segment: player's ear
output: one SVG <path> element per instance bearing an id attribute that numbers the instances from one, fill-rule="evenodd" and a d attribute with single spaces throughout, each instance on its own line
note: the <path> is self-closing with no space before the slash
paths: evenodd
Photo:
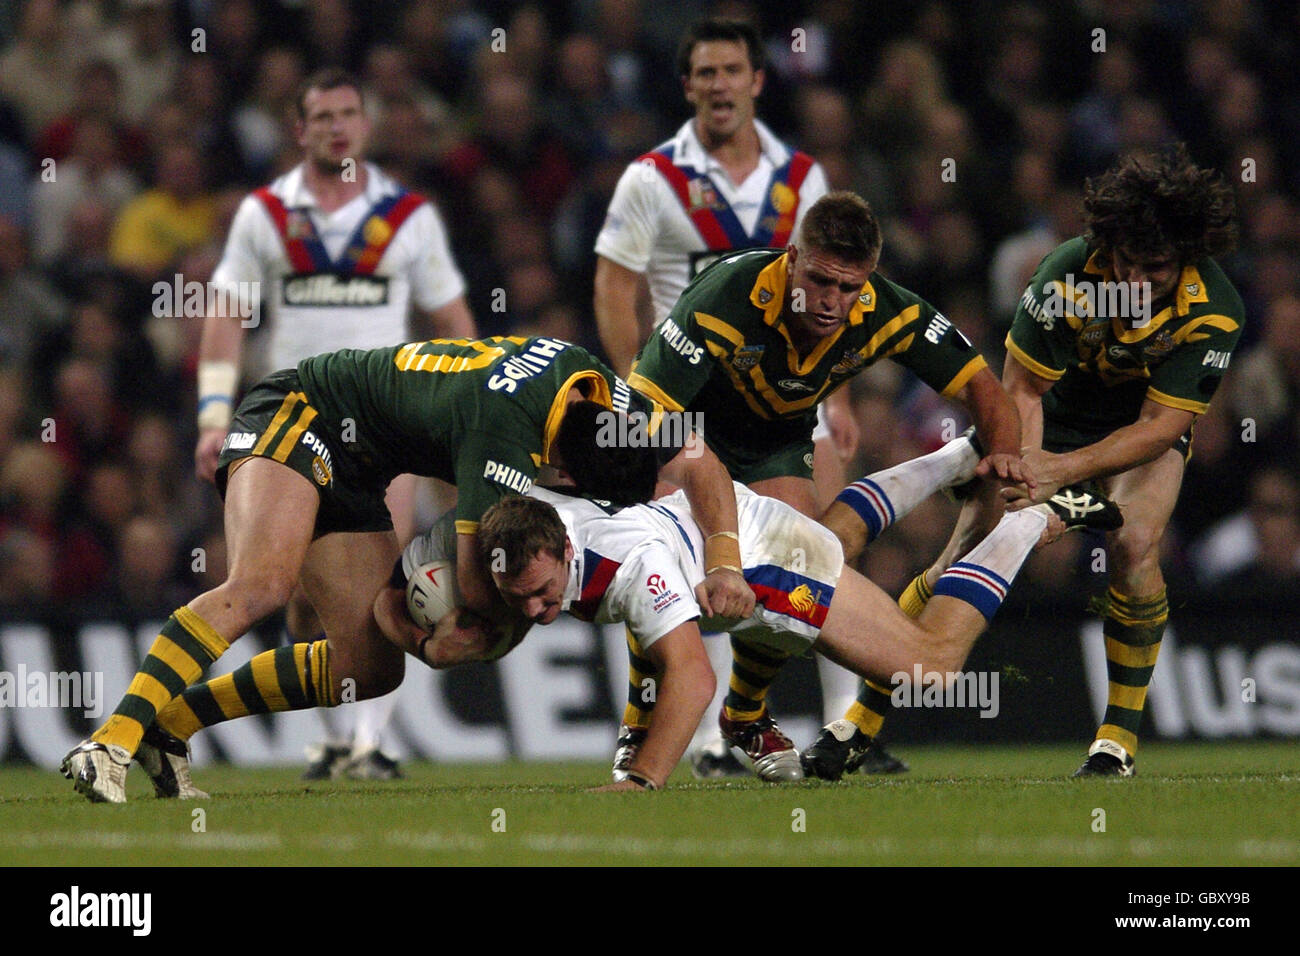
<path id="1" fill-rule="evenodd" d="M 766 75 L 765 70 L 760 68 L 754 71 L 754 78 L 751 85 L 751 97 L 756 98 L 760 95 L 764 87 Z"/>
<path id="2" fill-rule="evenodd" d="M 565 552 L 565 564 L 568 565 L 572 560 L 574 556 L 574 549 L 571 541 L 566 535 Z"/>

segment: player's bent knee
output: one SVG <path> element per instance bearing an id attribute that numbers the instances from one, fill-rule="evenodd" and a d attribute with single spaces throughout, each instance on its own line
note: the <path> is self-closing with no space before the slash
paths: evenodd
<path id="1" fill-rule="evenodd" d="M 1164 530 L 1148 524 L 1130 522 L 1108 536 L 1108 543 L 1112 560 L 1118 569 L 1135 569 L 1158 559 L 1160 546 Z"/>

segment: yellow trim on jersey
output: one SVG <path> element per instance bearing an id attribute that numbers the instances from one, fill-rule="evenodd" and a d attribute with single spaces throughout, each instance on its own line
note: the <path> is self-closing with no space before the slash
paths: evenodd
<path id="1" fill-rule="evenodd" d="M 761 407 L 737 370 L 727 360 L 726 348 L 713 342 L 706 342 L 707 348 L 730 379 L 735 390 L 743 397 L 750 408 L 756 415 L 765 420 L 770 420 L 770 411 Z"/>
<path id="2" fill-rule="evenodd" d="M 1126 327 L 1123 320 L 1117 316 L 1111 317 L 1111 327 L 1117 339 L 1124 344 L 1135 344 L 1149 337 L 1175 316 L 1173 307 L 1167 306 L 1140 326 Z"/>
<path id="3" fill-rule="evenodd" d="M 463 520 L 459 519 L 454 522 L 456 534 L 472 535 L 476 535 L 478 530 L 479 525 L 479 521 Z"/>
<path id="4" fill-rule="evenodd" d="M 572 374 L 558 390 L 549 410 L 544 430 L 544 440 L 542 454 L 543 461 L 549 462 L 551 448 L 562 421 L 568 393 L 578 382 L 589 380 L 594 382 L 593 393 L 586 398 L 597 403 L 608 409 L 612 409 L 612 398 L 609 386 L 601 374 L 593 370 L 582 370 Z"/>
<path id="5" fill-rule="evenodd" d="M 881 358 L 891 357 L 897 354 L 905 352 L 908 350 L 915 339 L 916 333 L 913 332 L 904 337 L 897 343 L 881 354 Z"/>
<path id="6" fill-rule="evenodd" d="M 987 365 L 982 355 L 977 354 L 965 365 L 940 393 L 944 397 L 950 398 L 963 388 L 971 378 Z"/>
<path id="7" fill-rule="evenodd" d="M 1015 343 L 1009 333 L 1005 342 L 1008 354 L 1015 358 L 1021 365 L 1039 377 L 1053 382 L 1057 381 L 1065 374 L 1065 370 L 1054 370 L 1037 361 Z"/>
<path id="8" fill-rule="evenodd" d="M 305 393 L 300 391 L 287 394 L 268 427 L 264 432 L 250 454 L 254 456 L 264 455 L 267 447 L 275 435 L 288 419 L 294 407 L 298 402 L 306 399 Z"/>
<path id="9" fill-rule="evenodd" d="M 1208 402 L 1199 402 L 1168 395 L 1159 391 L 1153 387 L 1149 387 L 1146 393 L 1146 398 L 1165 406 L 1198 414 L 1203 414 L 1208 408 Z"/>
<path id="10" fill-rule="evenodd" d="M 296 423 L 287 430 L 271 456 L 273 460 L 282 463 L 286 461 L 300 437 L 317 415 L 317 411 L 309 406 L 305 406 Z"/>
<path id="11" fill-rule="evenodd" d="M 1236 331 L 1239 327 L 1239 323 L 1226 315 L 1216 314 L 1209 314 L 1191 320 L 1181 328 L 1173 334 L 1173 341 L 1177 344 L 1181 344 L 1186 341 L 1191 342 L 1199 341 L 1210 337 L 1210 333 L 1198 333 L 1193 339 L 1192 335 L 1200 328 L 1207 325 L 1214 329 L 1229 333 Z"/>
<path id="12" fill-rule="evenodd" d="M 1176 287 L 1175 304 L 1177 310 L 1180 315 L 1186 315 L 1193 304 L 1208 302 L 1209 296 L 1204 282 L 1197 268 L 1192 265 L 1187 265 L 1182 270 Z"/>
<path id="13" fill-rule="evenodd" d="M 724 338 L 738 348 L 745 344 L 743 333 L 720 318 L 706 313 L 697 311 L 693 313 L 693 317 L 700 326 Z"/>
<path id="14" fill-rule="evenodd" d="M 858 353 L 870 363 L 876 359 L 876 353 L 884 342 L 919 317 L 920 308 L 919 304 L 913 304 L 892 318 L 875 333 Z"/>
<path id="15" fill-rule="evenodd" d="M 748 370 L 752 382 L 757 390 L 775 411 L 782 414 L 803 411 L 817 404 L 831 387 L 829 376 L 818 390 L 801 398 L 788 401 L 782 398 L 768 382 L 760 365 L 756 365 Z"/>
<path id="16" fill-rule="evenodd" d="M 760 271 L 751 290 L 750 300 L 753 305 L 763 311 L 765 323 L 776 328 L 785 303 L 785 295 L 788 276 L 788 255 L 784 253 Z M 863 286 L 859 296 L 848 316 L 846 325 L 857 325 L 863 322 L 865 312 L 874 310 L 877 297 L 869 280 Z M 763 302 L 764 292 L 770 297 Z"/>
<path id="17" fill-rule="evenodd" d="M 628 376 L 627 384 L 638 391 L 657 402 L 666 409 L 673 412 L 680 412 L 684 410 L 684 406 L 674 400 L 655 383 L 639 373 L 634 371 Z M 715 347 L 710 344 L 710 351 Z"/>

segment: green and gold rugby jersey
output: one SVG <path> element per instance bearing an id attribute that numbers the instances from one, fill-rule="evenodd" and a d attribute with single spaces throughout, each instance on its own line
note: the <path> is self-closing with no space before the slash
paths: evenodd
<path id="1" fill-rule="evenodd" d="M 640 352 L 628 383 L 672 411 L 684 410 L 702 415 L 703 437 L 738 481 L 770 476 L 761 465 L 793 446 L 805 445 L 810 453 L 817 404 L 838 386 L 881 358 L 893 358 L 946 397 L 955 394 L 986 363 L 967 339 L 926 301 L 875 273 L 864 286 L 844 325 L 801 359 L 781 316 L 787 286 L 787 258 L 783 250 L 747 250 L 722 258 L 694 279 Z M 786 467 L 777 473 L 796 473 Z"/>
<path id="2" fill-rule="evenodd" d="M 475 533 L 480 515 L 504 494 L 528 492 L 542 462 L 548 461 L 571 387 L 606 407 L 626 411 L 632 406 L 654 413 L 654 408 L 586 350 L 561 340 L 546 338 L 498 337 L 481 340 L 434 340 L 375 350 L 342 350 L 305 359 L 297 367 L 302 390 L 320 414 L 330 438 L 385 484 L 401 472 L 435 477 L 457 485 L 456 528 L 460 533 Z"/>
<path id="3" fill-rule="evenodd" d="M 1055 383 L 1042 399 L 1048 436 L 1067 445 L 1087 444 L 1136 421 L 1145 400 L 1199 414 L 1204 413 L 1228 365 L 1244 323 L 1244 304 L 1218 264 L 1208 257 L 1183 268 L 1171 301 L 1137 324 L 1116 314 L 1132 310 L 1115 297 L 1125 291 L 1099 253 L 1079 237 L 1064 243 L 1042 260 L 1021 300 L 1006 342 L 1010 356 L 1039 376 Z"/>

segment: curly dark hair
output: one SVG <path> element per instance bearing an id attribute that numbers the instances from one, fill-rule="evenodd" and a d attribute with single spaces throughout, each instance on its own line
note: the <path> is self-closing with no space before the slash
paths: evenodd
<path id="1" fill-rule="evenodd" d="M 1237 237 L 1236 208 L 1232 190 L 1218 171 L 1197 167 L 1182 143 L 1160 152 L 1129 154 L 1100 176 L 1086 180 L 1084 203 L 1085 241 L 1108 254 L 1119 248 L 1138 258 L 1161 258 L 1171 251 L 1181 263 L 1189 263 L 1207 256 L 1220 256 L 1234 249 Z"/>

